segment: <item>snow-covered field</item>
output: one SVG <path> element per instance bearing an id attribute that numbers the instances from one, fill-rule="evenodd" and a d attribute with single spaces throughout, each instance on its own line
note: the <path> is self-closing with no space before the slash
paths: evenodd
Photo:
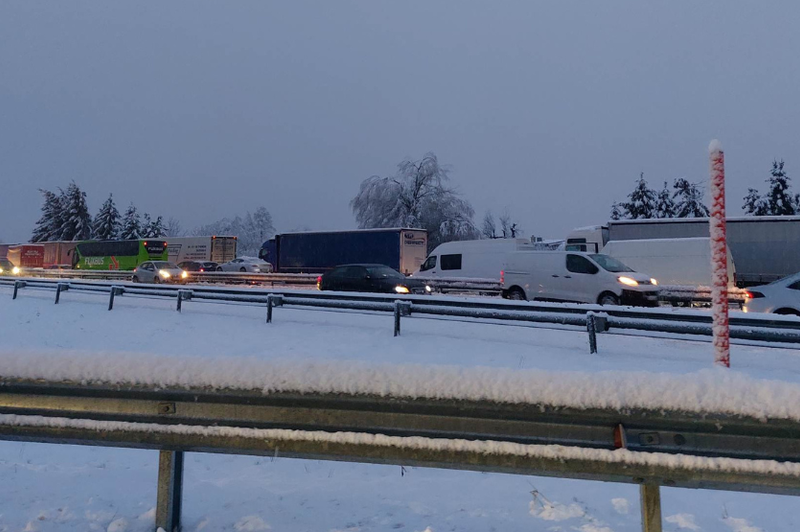
<path id="1" fill-rule="evenodd" d="M 187 301 L 181 314 L 174 311 L 174 302 L 126 296 L 116 299 L 114 312 L 106 311 L 107 296 L 66 292 L 58 306 L 53 305 L 53 292 L 23 290 L 14 302 L 8 289 L 0 288 L 0 362 L 7 372 L 19 373 L 27 360 L 40 362 L 62 352 L 73 361 L 91 361 L 100 376 L 125 370 L 143 380 L 159 378 L 129 364 L 135 355 L 171 357 L 179 368 L 196 358 L 197 366 L 222 367 L 226 358 L 234 368 L 243 356 L 251 368 L 267 362 L 320 364 L 329 367 L 448 366 L 430 369 L 437 375 L 474 375 L 491 368 L 505 375 L 539 376 L 620 380 L 630 371 L 629 386 L 672 379 L 697 384 L 727 382 L 741 387 L 780 388 L 784 392 L 738 402 L 741 409 L 758 409 L 761 400 L 771 412 L 780 411 L 779 399 L 800 391 L 800 354 L 797 350 L 733 346 L 731 372 L 713 368 L 711 342 L 600 335 L 598 355 L 589 355 L 586 333 L 518 325 L 501 325 L 421 318 L 403 319 L 403 336 L 393 339 L 391 315 L 278 308 L 272 324 L 264 324 L 264 308 Z M 184 516 L 184 530 L 278 530 L 365 531 L 524 530 L 598 532 L 640 531 L 637 486 L 478 473 L 297 460 L 191 454 L 187 456 Z M 6 481 L 0 488 L 0 530 L 82 530 L 143 531 L 152 529 L 157 457 L 155 452 L 2 442 L 0 446 L 0 473 Z M 800 530 L 800 498 L 662 488 L 665 530 L 744 532 Z M 30 370 L 57 375 L 62 369 L 56 363 Z M 800 405 L 783 405 L 786 416 L 795 417 Z"/>

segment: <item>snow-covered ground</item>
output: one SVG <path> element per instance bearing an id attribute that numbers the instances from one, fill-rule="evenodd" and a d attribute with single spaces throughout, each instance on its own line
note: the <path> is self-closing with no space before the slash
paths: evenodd
<path id="1" fill-rule="evenodd" d="M 611 379 L 624 387 L 626 371 L 631 392 L 637 383 L 683 382 L 712 387 L 721 382 L 767 393 L 772 387 L 783 391 L 737 402 L 742 410 L 757 409 L 762 402 L 769 411 L 795 418 L 800 406 L 776 404 L 800 390 L 800 354 L 797 350 L 733 346 L 731 372 L 713 368 L 711 342 L 600 335 L 598 355 L 589 355 L 585 332 L 422 318 L 403 319 L 403 336 L 393 339 L 391 315 L 278 308 L 271 325 L 264 324 L 264 308 L 186 301 L 182 314 L 174 311 L 174 302 L 126 296 L 116 299 L 114 312 L 106 311 L 107 296 L 66 292 L 58 306 L 52 304 L 53 292 L 23 290 L 14 302 L 8 289 L 0 288 L 0 362 L 3 376 L 27 370 L 54 375 L 70 371 L 95 371 L 95 377 L 115 378 L 123 371 L 138 379 L 181 379 L 179 374 L 150 375 L 146 369 L 153 356 L 170 357 L 177 367 L 222 367 L 226 358 L 232 368 L 258 368 L 260 363 L 315 368 L 426 368 L 425 376 L 462 375 L 466 381 L 495 371 L 513 384 L 504 393 L 521 393 L 520 383 L 539 377 L 571 379 Z M 346 530 L 355 531 L 532 530 L 596 532 L 640 531 L 637 486 L 528 477 L 328 462 L 191 454 L 187 456 L 184 519 L 185 530 Z M 157 456 L 155 452 L 2 442 L 0 449 L 0 530 L 82 530 L 141 531 L 152 529 Z M 744 532 L 799 530 L 800 498 L 663 488 L 662 493 L 665 530 Z M 73 363 L 68 367 L 57 364 L 58 352 Z M 196 370 L 191 379 L 214 378 Z M 442 388 L 457 392 L 459 386 L 442 384 Z M 216 377 L 236 380 L 235 372 Z M 129 362 L 137 357 L 143 362 L 139 368 Z M 548 388 L 556 395 L 558 381 Z"/>

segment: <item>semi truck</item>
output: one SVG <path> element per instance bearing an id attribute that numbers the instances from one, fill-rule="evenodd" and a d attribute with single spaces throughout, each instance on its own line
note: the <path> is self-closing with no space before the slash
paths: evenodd
<path id="1" fill-rule="evenodd" d="M 238 240 L 236 236 L 199 236 L 197 237 L 178 237 L 168 238 L 168 245 L 167 245 L 169 261 L 177 264 L 187 261 L 211 261 L 221 264 L 236 259 Z"/>
<path id="2" fill-rule="evenodd" d="M 26 269 L 37 268 L 43 268 L 44 260 L 44 246 L 40 244 L 22 244 L 9 246 L 7 252 L 7 259 L 15 266 Z"/>
<path id="3" fill-rule="evenodd" d="M 761 217 L 732 217 L 727 219 L 727 241 L 735 271 L 736 286 L 745 287 L 768 283 L 800 271 L 800 216 L 765 216 Z M 610 241 L 675 239 L 709 237 L 709 218 L 671 219 L 613 220 L 604 225 L 579 228 L 569 234 L 566 245 L 568 250 L 601 252 Z M 669 257 L 674 261 L 685 260 L 680 256 Z"/>
<path id="4" fill-rule="evenodd" d="M 72 254 L 78 242 L 74 241 L 50 241 L 40 243 L 44 247 L 43 268 L 70 268 L 72 263 Z"/>
<path id="5" fill-rule="evenodd" d="M 425 259 L 427 250 L 427 233 L 425 229 L 409 228 L 386 228 L 343 231 L 301 232 L 280 234 L 265 242 L 259 252 L 259 258 L 272 264 L 274 271 L 280 273 L 324 273 L 340 264 L 369 263 L 386 265 L 408 275 L 417 270 Z"/>

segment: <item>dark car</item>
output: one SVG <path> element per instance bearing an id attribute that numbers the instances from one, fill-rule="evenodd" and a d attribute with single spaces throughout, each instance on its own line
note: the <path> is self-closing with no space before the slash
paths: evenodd
<path id="1" fill-rule="evenodd" d="M 323 290 L 352 291 L 405 294 L 426 294 L 431 292 L 431 288 L 423 281 L 407 277 L 399 272 L 387 266 L 378 264 L 351 264 L 339 266 L 324 274 L 318 278 L 318 289 Z"/>
<path id="2" fill-rule="evenodd" d="M 217 262 L 205 261 L 185 261 L 178 264 L 178 267 L 185 271 L 190 272 L 212 272 L 217 270 L 218 266 Z"/>

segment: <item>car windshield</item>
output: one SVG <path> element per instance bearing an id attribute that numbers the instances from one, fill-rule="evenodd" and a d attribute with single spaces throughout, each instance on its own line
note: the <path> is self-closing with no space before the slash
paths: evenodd
<path id="1" fill-rule="evenodd" d="M 158 269 L 178 269 L 178 267 L 173 263 L 165 261 L 157 261 L 153 262 L 154 266 Z"/>
<path id="2" fill-rule="evenodd" d="M 405 276 L 397 271 L 391 268 L 383 266 L 378 266 L 376 267 L 367 267 L 367 273 L 374 279 L 405 279 Z"/>
<path id="3" fill-rule="evenodd" d="M 599 265 L 604 269 L 610 272 L 618 273 L 619 272 L 633 272 L 634 270 L 612 257 L 604 254 L 591 254 L 590 257 Z"/>

